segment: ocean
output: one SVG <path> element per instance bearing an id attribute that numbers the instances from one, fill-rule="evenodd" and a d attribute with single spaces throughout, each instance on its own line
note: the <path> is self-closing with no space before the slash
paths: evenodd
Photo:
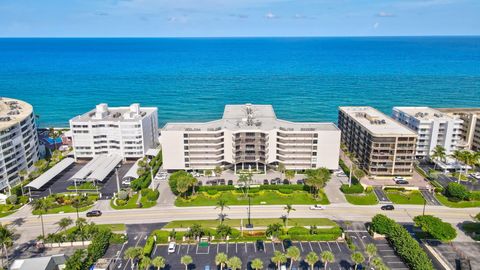
<path id="1" fill-rule="evenodd" d="M 70 118 L 92 109 L 99 103 L 107 103 L 111 106 L 124 106 L 137 102 L 144 106 L 158 106 L 160 125 L 173 121 L 178 122 L 205 121 L 220 118 L 225 104 L 240 104 L 245 103 L 272 104 L 279 118 L 295 121 L 337 121 L 337 106 L 352 105 L 371 105 L 390 115 L 392 106 L 475 107 L 480 107 L 480 37 L 391 37 L 333 38 L 189 38 L 45 39 L 0 39 L 0 95 L 25 100 L 33 105 L 41 127 L 67 126 Z"/>

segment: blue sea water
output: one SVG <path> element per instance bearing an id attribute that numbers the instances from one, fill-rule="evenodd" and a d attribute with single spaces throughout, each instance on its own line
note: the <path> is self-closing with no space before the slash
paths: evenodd
<path id="1" fill-rule="evenodd" d="M 125 105 L 135 102 L 159 108 L 159 124 L 171 121 L 203 121 L 220 118 L 225 104 L 254 103 L 274 105 L 278 117 L 298 121 L 336 121 L 338 105 L 372 105 L 389 114 L 392 106 L 480 107 L 480 37 L 366 37 L 362 38 L 203 38 L 159 39 L 0 39 L 0 95 L 22 99 L 34 105 L 41 126 L 67 126 L 69 118 L 90 110 L 98 103 L 105 102 L 112 106 Z"/>

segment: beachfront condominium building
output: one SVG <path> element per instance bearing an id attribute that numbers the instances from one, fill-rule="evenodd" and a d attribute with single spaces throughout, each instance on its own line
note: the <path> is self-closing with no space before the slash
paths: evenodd
<path id="1" fill-rule="evenodd" d="M 437 145 L 444 147 L 446 154 L 449 155 L 462 147 L 464 143 L 461 137 L 461 132 L 463 120 L 451 116 L 434 109 L 427 107 L 393 107 L 392 117 L 397 121 L 416 132 L 418 136 L 416 150 L 416 159 L 424 159 L 429 157 L 433 152 Z"/>
<path id="2" fill-rule="evenodd" d="M 7 98 L 0 98 L 0 190 L 10 187 L 20 182 L 21 178 L 18 173 L 23 170 L 29 171 L 33 169 L 33 163 L 39 159 L 39 144 L 35 120 L 35 115 L 32 106 L 25 102 L 19 100 Z"/>
<path id="3" fill-rule="evenodd" d="M 226 105 L 221 119 L 213 121 L 200 123 L 167 123 L 161 131 L 161 140 L 163 155 L 163 168 L 170 170 L 197 170 L 212 169 L 218 166 L 232 169 L 236 172 L 242 171 L 263 172 L 269 169 L 274 169 L 281 163 L 285 165 L 286 169 L 299 170 L 325 167 L 332 170 L 338 168 L 340 139 L 340 130 L 332 123 L 313 123 L 293 122 L 277 119 L 272 105 L 258 105 L 246 104 L 244 105 Z"/>
<path id="4" fill-rule="evenodd" d="M 464 121 L 463 122 L 460 135 L 464 144 L 462 147 L 466 149 L 476 151 L 480 151 L 480 108 L 438 108 L 439 111 L 460 119 Z"/>
<path id="5" fill-rule="evenodd" d="M 138 104 L 133 104 L 128 107 L 110 107 L 106 104 L 98 104 L 96 108 L 82 115 L 76 116 L 70 120 L 70 128 L 72 132 L 72 143 L 75 159 L 89 159 L 98 155 L 109 154 L 114 154 L 118 155 L 124 159 L 137 159 L 144 156 L 150 148 L 156 148 L 158 145 L 158 115 L 156 107 L 142 107 Z"/>
<path id="6" fill-rule="evenodd" d="M 342 142 L 350 153 L 354 154 L 360 167 L 366 171 L 369 175 L 376 176 L 410 176 L 413 172 L 413 164 L 415 157 L 415 152 L 417 136 L 414 131 L 407 128 L 381 112 L 371 107 L 339 107 L 338 125 L 342 133 Z"/>

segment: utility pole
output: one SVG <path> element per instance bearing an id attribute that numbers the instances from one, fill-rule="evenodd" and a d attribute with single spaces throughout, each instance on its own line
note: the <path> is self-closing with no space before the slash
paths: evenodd
<path id="1" fill-rule="evenodd" d="M 426 201 L 425 197 L 424 199 L 423 211 L 422 215 L 425 216 Z"/>
<path id="2" fill-rule="evenodd" d="M 249 202 L 247 210 L 248 216 L 248 225 L 247 223 L 246 228 L 250 229 L 253 228 L 253 224 L 251 222 L 251 199 L 252 198 L 248 197 L 248 202 Z"/>
<path id="3" fill-rule="evenodd" d="M 117 190 L 117 195 L 120 190 L 120 182 L 118 174 L 118 168 L 115 169 L 116 178 Z"/>

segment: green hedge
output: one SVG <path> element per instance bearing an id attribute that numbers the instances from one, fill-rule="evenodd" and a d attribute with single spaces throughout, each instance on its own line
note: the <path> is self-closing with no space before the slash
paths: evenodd
<path id="1" fill-rule="evenodd" d="M 350 170 L 346 165 L 342 159 L 340 159 L 339 162 L 339 164 L 341 168 L 347 176 L 348 175 L 350 174 Z M 351 177 L 352 184 L 358 184 L 359 182 L 357 178 L 352 174 L 352 179 Z"/>
<path id="2" fill-rule="evenodd" d="M 289 239 L 293 241 L 334 241 L 338 239 L 339 235 L 335 234 L 318 234 L 316 235 L 282 235 L 278 238 L 282 239 L 280 240 Z"/>
<path id="3" fill-rule="evenodd" d="M 444 222 L 439 218 L 429 215 L 423 216 L 417 216 L 413 219 L 416 225 L 422 228 L 423 231 L 429 234 L 434 238 L 443 241 L 450 241 L 456 238 L 457 234 L 456 230 L 451 224 Z"/>
<path id="4" fill-rule="evenodd" d="M 364 187 L 360 184 L 354 184 L 350 186 L 347 184 L 342 184 L 340 189 L 343 193 L 348 194 L 356 194 L 363 193 L 364 191 Z"/>
<path id="5" fill-rule="evenodd" d="M 150 235 L 147 239 L 146 243 L 144 247 L 143 252 L 144 256 L 149 257 L 150 257 L 151 253 L 152 253 L 155 246 L 155 240 L 153 235 Z"/>
<path id="6" fill-rule="evenodd" d="M 397 254 L 402 258 L 409 267 L 411 269 L 434 270 L 432 263 L 424 251 L 419 244 L 404 227 L 394 221 L 386 216 L 378 213 L 372 220 L 371 229 L 375 232 L 386 235 L 387 239 L 392 245 Z"/>
<path id="7" fill-rule="evenodd" d="M 308 186 L 295 184 L 290 185 L 261 185 L 258 187 L 254 187 L 249 189 L 249 193 L 256 193 L 262 190 L 273 190 L 278 191 L 285 194 L 290 194 L 297 190 L 302 191 L 309 191 Z M 240 193 L 244 192 L 244 188 L 237 188 L 232 185 L 218 185 L 216 186 L 200 186 L 197 190 L 201 192 L 207 192 L 208 194 L 215 195 L 215 191 L 219 192 L 220 191 L 232 191 L 234 190 Z"/>

